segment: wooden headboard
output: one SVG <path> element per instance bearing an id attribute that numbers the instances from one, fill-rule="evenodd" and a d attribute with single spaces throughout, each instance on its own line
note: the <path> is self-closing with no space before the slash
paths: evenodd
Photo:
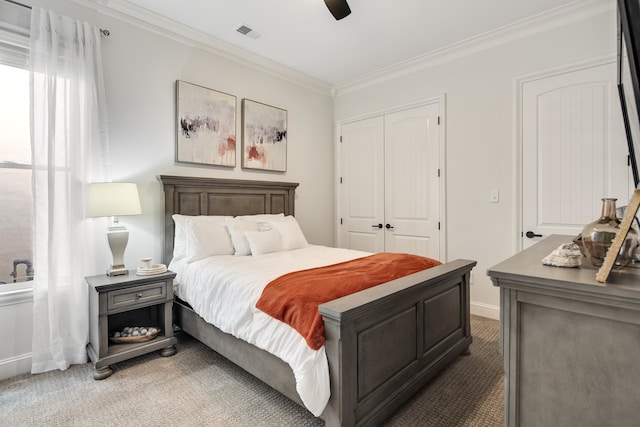
<path id="1" fill-rule="evenodd" d="M 226 215 L 231 216 L 270 213 L 283 213 L 287 215 L 295 215 L 295 190 L 299 184 L 295 183 L 209 178 L 170 176 L 162 175 L 157 178 L 162 182 L 164 194 L 164 226 L 163 263 L 168 264 L 172 258 L 174 239 L 174 231 L 173 214 L 194 215 Z"/>

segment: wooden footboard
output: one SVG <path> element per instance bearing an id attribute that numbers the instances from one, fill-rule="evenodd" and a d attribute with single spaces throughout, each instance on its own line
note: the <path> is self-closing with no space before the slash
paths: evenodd
<path id="1" fill-rule="evenodd" d="M 457 260 L 321 305 L 320 310 L 325 322 L 326 341 L 325 346 L 329 364 L 331 387 L 330 401 L 321 417 L 330 426 L 378 425 L 383 421 L 438 373 L 451 363 L 460 354 L 466 352 L 471 342 L 469 303 L 469 275 L 476 261 Z M 223 332 L 206 322 L 187 305 L 179 301 L 174 304 L 175 321 L 183 330 L 294 401 L 302 405 L 296 391 L 293 373 L 286 363 L 265 351 Z"/>
<path id="2" fill-rule="evenodd" d="M 460 354 L 467 351 L 471 342 L 469 284 L 470 271 L 476 265 L 475 261 L 457 260 L 321 305 L 319 309 L 324 318 L 326 338 L 325 349 L 329 360 L 331 383 L 331 399 L 322 417 L 329 426 L 376 425 L 382 422 L 403 403 Z"/>

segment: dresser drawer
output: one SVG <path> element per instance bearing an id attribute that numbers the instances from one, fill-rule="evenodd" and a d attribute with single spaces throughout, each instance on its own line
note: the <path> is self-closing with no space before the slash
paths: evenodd
<path id="1" fill-rule="evenodd" d="M 107 310 L 114 310 L 144 304 L 165 301 L 167 296 L 166 291 L 167 286 L 165 282 L 156 282 L 158 283 L 153 283 L 129 288 L 111 291 L 107 293 Z"/>

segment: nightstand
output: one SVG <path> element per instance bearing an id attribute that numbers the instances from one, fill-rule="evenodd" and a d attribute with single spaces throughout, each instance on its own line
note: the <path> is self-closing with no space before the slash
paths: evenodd
<path id="1" fill-rule="evenodd" d="M 173 335 L 172 318 L 173 292 L 173 280 L 177 273 L 169 271 L 165 273 L 147 276 L 137 276 L 135 270 L 131 270 L 128 275 L 115 276 L 99 275 L 84 278 L 89 286 L 89 343 L 87 347 L 88 354 L 95 367 L 94 379 L 99 380 L 109 377 L 113 372 L 111 368 L 112 364 L 161 349 L 160 355 L 166 357 L 176 354 L 176 339 Z M 144 342 L 124 343 L 114 343 L 109 338 L 113 333 L 133 326 L 160 327 L 160 333 L 153 339 Z"/>

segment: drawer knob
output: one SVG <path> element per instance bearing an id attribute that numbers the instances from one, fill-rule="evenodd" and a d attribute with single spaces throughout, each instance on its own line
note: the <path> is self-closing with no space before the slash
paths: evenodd
<path id="1" fill-rule="evenodd" d="M 144 295 L 142 293 L 138 293 L 137 296 L 137 298 L 140 298 Z"/>

